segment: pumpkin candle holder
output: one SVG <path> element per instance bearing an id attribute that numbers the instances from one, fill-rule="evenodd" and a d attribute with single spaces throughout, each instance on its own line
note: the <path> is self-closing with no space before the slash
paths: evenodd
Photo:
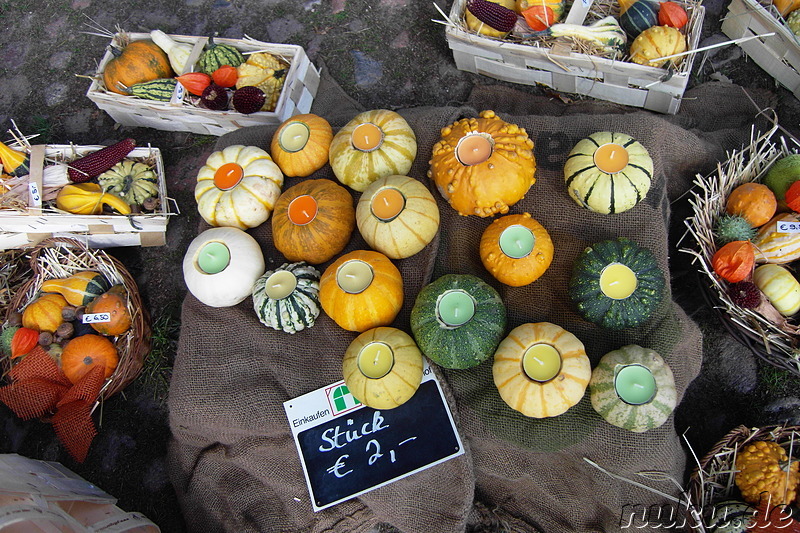
<path id="1" fill-rule="evenodd" d="M 252 294 L 254 308 L 261 322 L 266 326 L 292 334 L 303 329 L 313 326 L 320 312 L 319 295 L 319 283 L 320 273 L 313 267 L 303 262 L 288 264 L 284 264 L 274 271 L 268 271 L 256 281 Z"/>
<path id="2" fill-rule="evenodd" d="M 283 122 L 276 131 L 272 139 L 270 152 L 276 163 L 281 169 L 285 176 L 296 177 L 306 177 L 320 169 L 328 162 L 330 145 L 333 137 L 332 129 L 328 121 L 321 117 L 313 114 L 301 114 L 293 117 Z"/>
<path id="3" fill-rule="evenodd" d="M 533 282 L 543 275 L 552 262 L 554 251 L 552 240 L 544 227 L 527 213 L 507 215 L 493 221 L 484 231 L 480 241 L 479 252 L 484 267 L 500 282 L 510 286 L 523 286 Z"/>

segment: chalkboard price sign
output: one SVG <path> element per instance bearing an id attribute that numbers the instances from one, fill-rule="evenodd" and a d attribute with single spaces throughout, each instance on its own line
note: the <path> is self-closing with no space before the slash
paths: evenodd
<path id="1" fill-rule="evenodd" d="M 405 404 L 391 410 L 378 410 L 362 405 L 350 394 L 342 381 L 287 402 L 284 405 L 293 432 L 315 512 L 425 469 L 464 453 L 463 447 L 437 380 L 430 367 L 426 367 L 423 381 L 415 395 Z"/>

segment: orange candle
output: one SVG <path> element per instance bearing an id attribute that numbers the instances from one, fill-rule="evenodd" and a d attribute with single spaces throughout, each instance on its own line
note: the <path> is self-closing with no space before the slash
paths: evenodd
<path id="1" fill-rule="evenodd" d="M 372 123 L 362 123 L 356 127 L 351 135 L 351 140 L 352 144 L 356 149 L 367 152 L 377 149 L 382 144 L 384 133 L 379 127 Z"/>
<path id="2" fill-rule="evenodd" d="M 219 167 L 214 174 L 214 183 L 217 188 L 224 190 L 228 190 L 233 188 L 243 179 L 243 170 L 241 166 L 236 163 L 226 163 Z"/>
<path id="3" fill-rule="evenodd" d="M 381 220 L 388 222 L 395 218 L 401 213 L 405 206 L 405 198 L 401 192 L 394 188 L 386 188 L 374 195 L 371 204 L 372 213 Z"/>
<path id="4" fill-rule="evenodd" d="M 628 164 L 629 159 L 629 155 L 626 149 L 621 145 L 613 143 L 607 143 L 597 148 L 593 155 L 594 163 L 601 171 L 611 174 L 619 172 L 625 168 Z"/>
<path id="5" fill-rule="evenodd" d="M 293 224 L 300 225 L 306 225 L 315 219 L 317 212 L 317 202 L 311 195 L 301 195 L 291 201 L 287 209 L 287 213 L 290 220 Z"/>
<path id="6" fill-rule="evenodd" d="M 484 162 L 489 159 L 492 153 L 492 143 L 486 134 L 474 133 L 462 137 L 457 144 L 455 150 L 458 161 L 466 166 L 476 165 Z"/>

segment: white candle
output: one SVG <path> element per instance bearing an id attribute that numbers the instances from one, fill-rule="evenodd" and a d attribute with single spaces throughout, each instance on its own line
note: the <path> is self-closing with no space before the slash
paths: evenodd
<path id="1" fill-rule="evenodd" d="M 296 277 L 292 272 L 284 270 L 279 270 L 270 275 L 267 279 L 265 285 L 265 291 L 268 297 L 275 300 L 286 298 L 296 289 L 297 281 Z"/>

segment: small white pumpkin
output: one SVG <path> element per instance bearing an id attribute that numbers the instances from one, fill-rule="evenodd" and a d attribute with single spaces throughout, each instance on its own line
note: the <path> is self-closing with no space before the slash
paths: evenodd
<path id="1" fill-rule="evenodd" d="M 228 307 L 236 305 L 251 295 L 256 281 L 265 271 L 265 260 L 261 249 L 257 241 L 245 231 L 231 227 L 211 228 L 201 233 L 191 242 L 183 259 L 183 274 L 188 290 L 199 300 L 206 305 L 213 307 Z"/>

